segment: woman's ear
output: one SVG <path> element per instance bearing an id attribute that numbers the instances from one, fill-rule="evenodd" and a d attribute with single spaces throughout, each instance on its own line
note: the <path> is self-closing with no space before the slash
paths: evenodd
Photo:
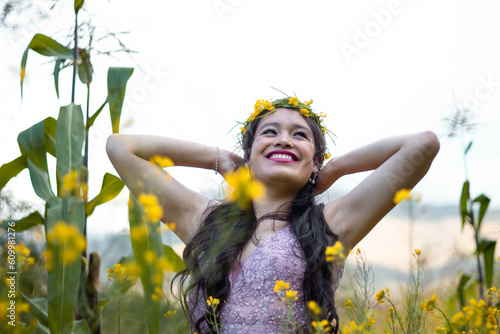
<path id="1" fill-rule="evenodd" d="M 320 166 L 315 163 L 313 167 L 313 171 L 316 175 L 319 171 L 320 169 Z"/>

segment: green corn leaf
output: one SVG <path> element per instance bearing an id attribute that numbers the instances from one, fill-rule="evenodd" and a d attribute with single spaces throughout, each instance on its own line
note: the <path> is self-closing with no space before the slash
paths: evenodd
<path id="1" fill-rule="evenodd" d="M 465 305 L 465 294 L 464 292 L 467 282 L 472 278 L 468 275 L 463 274 L 460 279 L 459 283 L 457 287 L 457 296 L 461 306 L 460 308 L 462 309 Z"/>
<path id="2" fill-rule="evenodd" d="M 472 143 L 474 142 L 470 141 L 467 147 L 464 152 L 464 155 L 466 155 L 470 149 L 472 145 Z"/>
<path id="3" fill-rule="evenodd" d="M 23 95 L 23 84 L 25 76 L 28 53 L 30 49 L 44 56 L 57 57 L 63 59 L 73 59 L 73 51 L 47 36 L 42 34 L 36 34 L 33 38 L 28 46 L 24 52 L 21 62 L 20 85 L 21 83 L 21 98 Z"/>
<path id="4" fill-rule="evenodd" d="M 494 240 L 482 239 L 480 244 L 478 247 L 477 252 L 483 254 L 484 265 L 485 269 L 485 278 L 487 287 L 489 288 L 492 286 L 494 269 L 495 255 L 496 241 Z"/>
<path id="5" fill-rule="evenodd" d="M 79 172 L 82 167 L 82 152 L 84 137 L 84 132 L 83 113 L 80 105 L 72 104 L 61 107 L 56 126 L 56 144 L 57 172 L 60 178 L 74 170 Z"/>
<path id="6" fill-rule="evenodd" d="M 480 203 L 479 213 L 478 220 L 478 229 L 480 229 L 481 225 L 482 222 L 489 205 L 490 201 L 490 199 L 486 196 L 483 194 L 479 195 L 481 196 L 476 197 L 473 201 L 473 203 Z"/>
<path id="7" fill-rule="evenodd" d="M 34 211 L 27 216 L 23 218 L 16 221 L 15 222 L 15 228 L 16 232 L 21 232 L 29 229 L 35 226 L 40 225 L 44 225 L 44 220 L 40 213 L 38 211 Z M 0 226 L 4 228 L 8 228 L 7 224 L 1 224 Z"/>
<path id="8" fill-rule="evenodd" d="M 56 173 L 63 182 L 64 176 L 74 171 L 80 173 L 82 169 L 83 159 L 82 153 L 84 138 L 84 130 L 83 113 L 80 106 L 72 103 L 68 105 L 61 107 L 56 125 L 56 157 L 57 161 L 56 166 Z M 67 220 L 70 208 L 69 197 L 69 193 L 62 194 L 63 199 L 62 204 L 62 208 L 63 220 Z"/>
<path id="9" fill-rule="evenodd" d="M 469 221 L 471 220 L 466 218 L 471 218 L 471 214 L 469 212 L 468 206 L 468 202 L 470 198 L 469 189 L 470 184 L 468 180 L 466 180 L 463 185 L 461 197 L 460 202 L 460 211 L 462 219 L 462 230 L 463 230 L 465 222 L 467 221 L 471 222 Z"/>
<path id="10" fill-rule="evenodd" d="M 164 244 L 163 249 L 164 253 L 164 257 L 167 263 L 167 267 L 166 270 L 172 271 L 177 273 L 178 272 L 185 269 L 185 264 L 181 257 L 169 246 Z"/>
<path id="11" fill-rule="evenodd" d="M 104 108 L 108 102 L 107 99 L 99 108 L 89 119 L 86 124 L 86 129 L 88 130 L 94 123 L 96 119 Z"/>
<path id="12" fill-rule="evenodd" d="M 36 333 L 49 334 L 50 334 L 50 332 L 48 328 L 48 326 L 44 326 L 43 324 L 39 323 L 38 322 L 37 329 Z"/>
<path id="13" fill-rule="evenodd" d="M 121 192 L 125 185 L 121 179 L 111 174 L 106 173 L 103 178 L 102 186 L 99 194 L 85 205 L 86 215 L 89 216 L 92 214 L 96 206 L 107 202 L 113 199 Z"/>
<path id="14" fill-rule="evenodd" d="M 52 263 L 48 272 L 47 284 L 48 300 L 48 314 L 50 333 L 71 333 L 73 325 L 73 313 L 78 291 L 80 278 L 81 266 L 80 255 L 77 260 L 71 262 L 63 261 L 62 255 L 69 251 L 73 244 L 65 243 L 64 248 L 56 247 L 52 242 L 48 242 L 46 250 L 52 252 Z M 76 227 L 80 234 L 83 234 L 84 224 L 84 209 L 83 200 L 78 197 L 70 197 L 69 205 L 68 220 L 64 222 L 68 225 Z M 58 222 L 63 221 L 62 204 L 62 199 L 57 197 L 50 200 L 46 205 L 46 232 L 48 236 Z"/>
<path id="15" fill-rule="evenodd" d="M 31 181 L 36 194 L 46 202 L 54 196 L 50 183 L 47 164 L 45 138 L 45 120 L 43 120 L 18 135 L 18 142 L 22 155 L 27 158 L 27 164 L 30 174 Z"/>
<path id="16" fill-rule="evenodd" d="M 61 68 L 61 64 L 67 59 L 57 58 L 56 59 L 54 67 L 54 83 L 57 97 L 59 100 L 59 75 Z"/>
<path id="17" fill-rule="evenodd" d="M 120 120 L 126 88 L 127 83 L 134 70 L 133 68 L 111 67 L 108 71 L 108 99 L 111 117 L 112 129 L 113 133 L 118 133 L 120 125 Z"/>
<path id="18" fill-rule="evenodd" d="M 83 320 L 78 320 L 73 322 L 73 326 L 72 329 L 71 334 L 92 334 L 88 325 L 86 321 L 82 319 Z"/>
<path id="19" fill-rule="evenodd" d="M 45 326 L 48 326 L 47 303 L 47 299 L 45 298 L 33 298 L 31 299 L 29 298 L 21 292 L 20 293 L 22 300 L 30 305 L 30 309 L 29 311 L 39 322 Z"/>
<path id="20" fill-rule="evenodd" d="M 45 141 L 45 151 L 55 157 L 55 148 L 56 140 L 55 136 L 56 132 L 56 125 L 57 121 L 52 117 L 49 117 L 45 119 L 44 127 Z"/>
<path id="21" fill-rule="evenodd" d="M 23 155 L 15 159 L 10 162 L 3 164 L 0 168 L 0 192 L 6 184 L 14 177 L 18 175 L 21 171 L 27 168 L 27 157 Z"/>
<path id="22" fill-rule="evenodd" d="M 85 49 L 80 49 L 79 51 L 82 61 L 78 66 L 78 74 L 80 81 L 88 87 L 89 87 L 92 81 L 93 66 L 91 64 L 89 55 Z"/>
<path id="23" fill-rule="evenodd" d="M 163 246 L 160 233 L 158 230 L 158 223 L 154 224 L 144 220 L 144 211 L 142 206 L 134 196 L 130 194 L 129 219 L 132 245 L 135 261 L 141 270 L 141 281 L 144 289 L 145 307 L 145 314 L 150 334 L 154 334 L 159 333 L 159 326 L 161 317 L 160 306 L 161 295 L 157 300 L 155 290 L 161 289 L 163 278 L 163 268 L 159 267 L 159 259 L 163 258 Z M 146 237 L 137 238 L 133 236 L 135 229 L 142 229 L 146 231 Z"/>
<path id="24" fill-rule="evenodd" d="M 75 0 L 74 2 L 74 6 L 75 14 L 78 14 L 79 11 L 82 7 L 84 3 L 84 0 Z"/>

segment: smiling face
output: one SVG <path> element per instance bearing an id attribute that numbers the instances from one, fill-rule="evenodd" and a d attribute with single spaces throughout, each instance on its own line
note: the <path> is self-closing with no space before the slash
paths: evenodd
<path id="1" fill-rule="evenodd" d="M 313 162 L 316 154 L 315 145 L 315 135 L 310 125 L 302 115 L 297 110 L 286 108 L 280 108 L 275 112 L 260 119 L 251 148 L 250 159 L 250 167 L 253 177 L 266 185 L 283 187 L 292 191 L 298 191 L 307 183 L 312 173 L 318 171 L 318 164 Z"/>

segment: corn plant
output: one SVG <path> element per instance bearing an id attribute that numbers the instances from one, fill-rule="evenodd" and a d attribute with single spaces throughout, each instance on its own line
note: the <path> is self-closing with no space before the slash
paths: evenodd
<path id="1" fill-rule="evenodd" d="M 19 220 L 3 222 L 2 228 L 14 228 L 18 233 L 38 225 L 45 226 L 47 246 L 46 252 L 47 276 L 47 298 L 30 299 L 20 292 L 19 297 L 30 306 L 30 314 L 38 320 L 38 330 L 43 332 L 60 333 L 69 333 L 78 329 L 86 334 L 98 329 L 99 308 L 90 309 L 87 300 L 97 300 L 97 292 L 84 286 L 91 278 L 87 273 L 86 248 L 86 220 L 93 212 L 95 207 L 109 201 L 118 195 L 124 186 L 123 182 L 117 177 L 110 174 L 104 175 L 102 187 L 99 193 L 94 199 L 87 201 L 88 131 L 105 106 L 109 106 L 114 133 L 119 131 L 119 123 L 127 81 L 134 69 L 130 68 L 110 68 L 108 72 L 108 95 L 106 100 L 98 110 L 90 117 L 88 104 L 92 79 L 92 66 L 89 52 L 78 48 L 78 13 L 83 5 L 84 0 L 75 0 L 75 19 L 74 45 L 73 50 L 47 36 L 40 34 L 34 36 L 23 54 L 21 62 L 21 96 L 23 96 L 23 86 L 29 50 L 55 60 L 54 78 L 56 92 L 58 96 L 58 79 L 62 63 L 69 60 L 73 66 L 72 99 L 69 105 L 61 107 L 57 120 L 50 116 L 18 134 L 18 143 L 21 155 L 0 167 L 0 190 L 15 176 L 27 167 L 34 191 L 45 203 L 45 211 L 43 215 L 36 211 Z M 87 111 L 85 121 L 81 106 L 75 103 L 76 75 L 87 88 Z M 48 174 L 47 153 L 56 158 L 56 187 L 55 192 Z M 83 318 L 79 311 L 87 310 L 85 320 L 74 320 Z M 89 309 L 93 312 L 89 317 Z"/>
<path id="2" fill-rule="evenodd" d="M 460 198 L 460 212 L 463 230 L 466 222 L 472 227 L 474 232 L 474 239 L 476 247 L 475 255 L 478 278 L 479 292 L 480 299 L 484 299 L 484 283 L 488 289 L 492 286 L 494 270 L 494 257 L 496 245 L 496 241 L 481 237 L 481 227 L 489 205 L 490 199 L 485 194 L 481 194 L 473 199 L 470 194 L 470 182 L 468 174 L 467 159 L 467 155 L 474 143 L 470 140 L 465 147 L 464 138 L 464 134 L 471 131 L 475 126 L 470 120 L 471 115 L 469 110 L 461 108 L 455 103 L 455 112 L 453 116 L 446 119 L 449 125 L 450 130 L 448 134 L 449 137 L 459 136 L 461 145 L 465 177 Z M 462 275 L 457 288 L 457 295 L 462 308 L 465 304 L 465 296 L 464 292 L 471 277 L 468 275 Z M 483 261 L 481 265 L 481 256 Z"/>

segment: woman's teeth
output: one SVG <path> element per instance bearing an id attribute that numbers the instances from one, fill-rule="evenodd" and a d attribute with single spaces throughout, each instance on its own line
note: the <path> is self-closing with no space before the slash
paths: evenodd
<path id="1" fill-rule="evenodd" d="M 293 158 L 290 155 L 284 154 L 274 154 L 269 157 L 271 159 L 283 159 L 292 160 L 293 162 Z"/>

